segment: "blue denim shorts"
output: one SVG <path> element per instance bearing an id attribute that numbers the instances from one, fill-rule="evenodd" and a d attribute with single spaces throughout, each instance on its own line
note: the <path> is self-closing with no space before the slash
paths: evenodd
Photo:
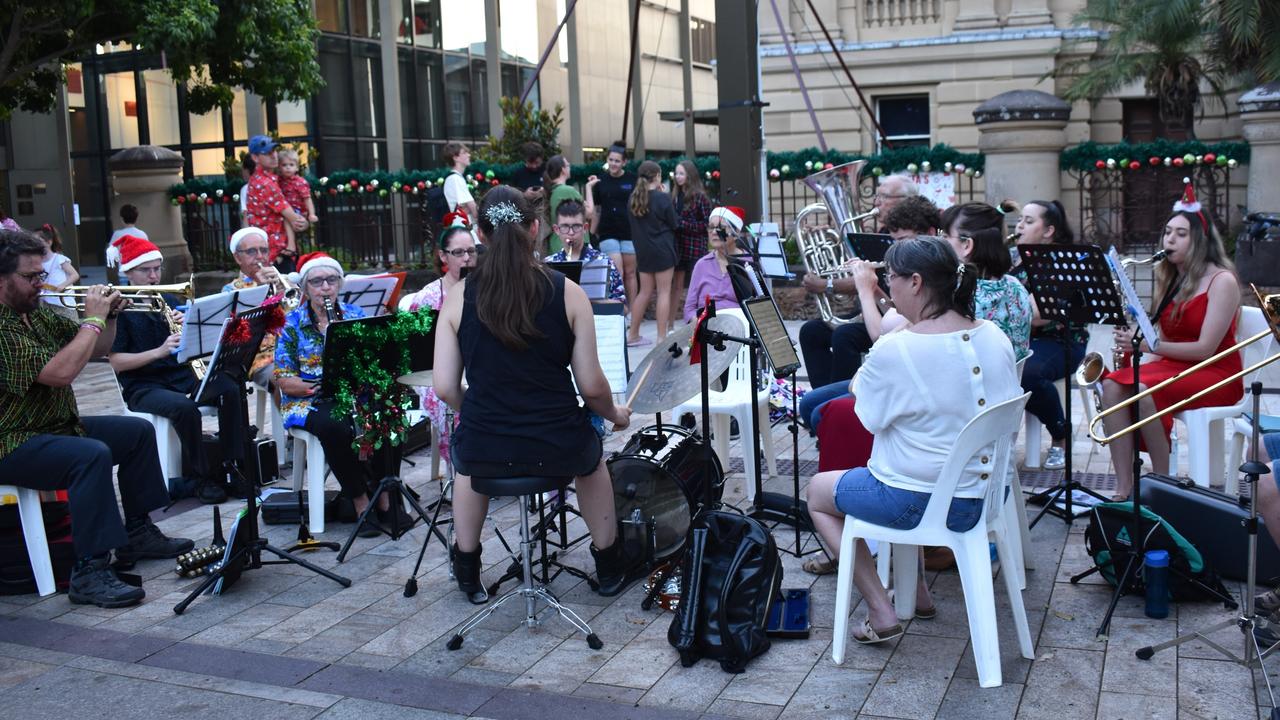
<path id="1" fill-rule="evenodd" d="M 606 254 L 636 255 L 633 240 L 602 239 L 599 244 L 599 250 Z"/>
<path id="2" fill-rule="evenodd" d="M 929 494 L 896 488 L 885 484 L 875 478 L 866 467 L 848 470 L 835 484 L 834 501 L 837 508 L 844 513 L 861 520 L 893 529 L 908 530 L 916 527 L 919 523 L 930 498 Z M 983 499 L 953 498 L 947 517 L 947 528 L 955 532 L 963 532 L 975 527 L 981 516 Z"/>
<path id="3" fill-rule="evenodd" d="M 1262 441 L 1267 454 L 1272 462 L 1272 476 L 1278 487 L 1280 487 L 1280 432 L 1273 432 L 1262 435 Z"/>

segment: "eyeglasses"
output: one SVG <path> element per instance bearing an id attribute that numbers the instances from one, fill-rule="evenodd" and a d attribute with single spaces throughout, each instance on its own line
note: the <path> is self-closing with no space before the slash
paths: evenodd
<path id="1" fill-rule="evenodd" d="M 477 248 L 473 247 L 468 248 L 459 248 L 446 251 L 446 253 L 456 258 L 461 258 L 467 256 L 474 256 L 478 254 Z"/>
<path id="2" fill-rule="evenodd" d="M 582 224 L 561 224 L 554 227 L 559 234 L 570 235 L 575 235 L 583 232 L 586 226 Z"/>
<path id="3" fill-rule="evenodd" d="M 266 256 L 269 252 L 268 247 L 250 247 L 248 248 L 240 248 L 235 252 L 248 256 Z"/>
<path id="4" fill-rule="evenodd" d="M 23 279 L 34 285 L 43 284 L 50 274 L 42 271 L 38 271 L 33 273 L 15 273 L 18 277 Z"/>
<path id="5" fill-rule="evenodd" d="M 153 267 L 137 267 L 124 272 L 129 273 L 136 273 L 142 275 L 159 275 L 163 273 L 164 268 L 163 264 Z"/>
<path id="6" fill-rule="evenodd" d="M 327 285 L 331 285 L 336 286 L 340 284 L 343 279 L 339 276 L 325 276 L 321 277 L 307 278 L 307 283 L 310 287 L 317 288 Z"/>
<path id="7" fill-rule="evenodd" d="M 874 197 L 878 200 L 895 199 L 901 199 L 907 197 L 907 195 L 902 193 L 890 194 L 885 193 L 877 192 Z"/>

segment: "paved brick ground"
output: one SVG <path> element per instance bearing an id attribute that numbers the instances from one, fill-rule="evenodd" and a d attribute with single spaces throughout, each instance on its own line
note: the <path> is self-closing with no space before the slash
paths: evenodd
<path id="1" fill-rule="evenodd" d="M 1204 643 L 1190 643 L 1146 662 L 1134 659 L 1133 650 L 1230 617 L 1221 605 L 1183 604 L 1166 620 L 1147 619 L 1137 598 L 1122 598 L 1109 639 L 1094 637 L 1111 592 L 1095 578 L 1073 586 L 1067 578 L 1088 566 L 1079 522 L 1072 528 L 1051 517 L 1032 530 L 1035 565 L 1024 598 L 1036 648 L 1035 661 L 1021 659 L 1001 600 L 1002 688 L 978 688 L 957 574 L 943 573 L 929 577 L 940 612 L 936 621 L 911 621 L 904 638 L 882 647 L 852 646 L 842 667 L 830 662 L 834 576 L 816 578 L 801 571 L 800 560 L 784 554 L 785 587 L 809 587 L 814 600 L 811 639 L 778 642 L 741 675 L 732 676 L 707 663 L 683 669 L 666 641 L 668 614 L 641 610 L 638 586 L 614 599 L 597 598 L 582 582 L 563 574 L 551 587 L 590 623 L 606 644 L 595 652 L 558 620 L 527 630 L 515 607 L 500 612 L 451 653 L 443 645 L 472 609 L 448 581 L 444 550 L 436 540 L 429 545 L 416 597 L 404 598 L 403 588 L 426 532 L 420 527 L 399 541 L 358 540 L 346 562 L 337 566 L 332 553 L 310 554 L 309 559 L 355 580 L 348 590 L 291 565 L 252 571 L 223 596 L 201 598 L 181 617 L 171 610 L 196 582 L 175 577 L 170 561 L 141 563 L 148 597 L 141 606 L 116 611 L 74 606 L 63 595 L 0 597 L 0 707 L 17 708 L 28 718 L 64 718 L 78 710 L 115 717 L 446 718 L 470 717 L 775 718 L 1262 718 L 1270 708 L 1259 676 L 1227 661 Z M 120 400 L 105 365 L 95 365 L 76 384 L 84 413 L 119 412 Z M 492 531 L 514 538 L 517 509 L 509 502 L 496 504 L 486 534 L 486 580 L 494 580 L 507 565 Z M 208 544 L 212 533 L 210 508 L 181 504 L 159 524 L 166 531 Z M 1073 453 L 1077 468 L 1104 485 L 1108 480 L 1108 451 L 1077 439 Z M 429 501 L 439 494 L 424 451 L 404 477 Z M 263 526 L 275 543 L 287 546 L 297 530 L 291 526 Z M 731 476 L 726 502 L 741 503 L 741 470 Z M 568 555 L 568 563 L 590 569 L 590 556 L 580 547 Z M 774 438 L 790 470 L 790 439 L 777 430 Z M 817 458 L 811 440 L 801 441 L 802 468 Z M 325 539 L 344 540 L 351 525 L 330 525 Z M 790 493 L 790 476 L 770 479 L 767 489 Z M 1238 631 L 1213 638 L 1235 650 L 1241 645 Z M 222 507 L 225 523 L 238 506 L 231 501 Z M 790 532 L 778 532 L 782 547 L 794 545 Z M 1051 476 L 1026 473 L 1028 485 Z M 625 438 L 616 434 L 607 445 L 614 450 Z"/>

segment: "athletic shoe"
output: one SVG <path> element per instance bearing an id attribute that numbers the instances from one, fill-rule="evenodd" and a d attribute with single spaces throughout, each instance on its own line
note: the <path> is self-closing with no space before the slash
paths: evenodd
<path id="1" fill-rule="evenodd" d="M 216 480 L 204 479 L 197 483 L 194 494 L 199 501 L 204 504 L 219 504 L 226 501 L 228 497 L 227 493 L 222 484 Z"/>
<path id="2" fill-rule="evenodd" d="M 72 571 L 68 588 L 68 597 L 71 602 L 77 604 L 91 604 L 106 608 L 122 608 L 138 604 L 145 596 L 143 589 L 126 584 L 119 578 L 109 564 L 109 555 L 104 557 L 80 562 Z"/>
<path id="3" fill-rule="evenodd" d="M 128 531 L 128 543 L 116 551 L 116 559 L 125 564 L 131 564 L 140 559 L 172 559 L 194 548 L 194 540 L 182 538 L 169 538 L 149 519 Z"/>
<path id="4" fill-rule="evenodd" d="M 1064 469 L 1066 464 L 1065 455 L 1065 449 L 1061 447 L 1051 446 L 1043 463 L 1043 468 L 1047 470 L 1055 470 Z"/>
<path id="5" fill-rule="evenodd" d="M 1267 617 L 1276 613 L 1280 608 L 1280 587 L 1255 596 L 1255 615 L 1259 617 Z"/>

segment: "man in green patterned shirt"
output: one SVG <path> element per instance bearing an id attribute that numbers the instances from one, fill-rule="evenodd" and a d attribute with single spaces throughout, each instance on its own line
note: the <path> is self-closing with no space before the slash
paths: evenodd
<path id="1" fill-rule="evenodd" d="M 145 558 L 173 558 L 193 547 L 192 540 L 166 538 L 149 518 L 149 513 L 169 502 L 158 458 L 155 429 L 148 421 L 133 417 L 79 417 L 72 384 L 91 358 L 107 355 L 115 334 L 115 317 L 127 302 L 105 285 L 90 288 L 84 301 L 84 317 L 79 322 L 57 315 L 38 297 L 46 275 L 41 269 L 42 242 L 22 231 L 0 231 L 0 477 L 8 483 L 40 490 L 67 489 L 76 562 L 70 578 L 69 599 L 74 603 L 123 608 L 140 602 L 145 592 L 122 581 L 109 563 L 112 549 L 124 565 Z M 111 468 L 119 464 L 118 481 L 125 522 L 117 508 Z"/>

